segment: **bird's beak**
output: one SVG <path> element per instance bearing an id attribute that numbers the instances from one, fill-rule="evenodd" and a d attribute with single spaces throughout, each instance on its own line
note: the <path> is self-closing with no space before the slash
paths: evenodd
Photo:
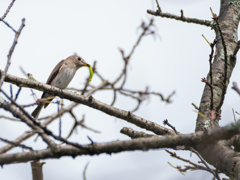
<path id="1" fill-rule="evenodd" d="M 89 64 L 85 63 L 84 62 L 84 66 L 90 67 L 89 66 Z"/>

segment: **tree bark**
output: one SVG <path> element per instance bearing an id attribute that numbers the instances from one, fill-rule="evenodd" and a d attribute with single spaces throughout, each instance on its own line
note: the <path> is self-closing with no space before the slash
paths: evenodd
<path id="1" fill-rule="evenodd" d="M 31 162 L 32 175 L 32 179 L 35 180 L 43 180 L 43 173 L 42 168 L 44 163 L 45 165 L 45 162 L 40 162 L 39 160 L 35 160 Z"/>
<path id="2" fill-rule="evenodd" d="M 240 18 L 240 8 L 234 5 L 226 0 L 221 1 L 221 6 L 220 13 L 218 19 L 220 26 L 223 35 L 227 50 L 227 76 L 226 89 L 230 78 L 236 62 L 236 58 L 232 56 L 237 45 L 238 39 L 238 26 Z M 217 42 L 216 47 L 216 53 L 213 64 L 212 69 L 213 83 L 212 81 L 213 87 L 213 109 L 215 109 L 219 106 L 222 96 L 225 96 L 226 92 L 223 95 L 223 89 L 225 85 L 224 83 L 225 67 L 224 69 L 225 64 L 224 51 L 223 45 L 219 31 L 219 30 L 216 24 L 214 26 L 215 29 Z M 211 92 L 209 85 L 205 85 L 202 97 L 199 108 L 199 112 L 208 117 L 210 116 Z M 211 124 L 209 119 L 206 119 L 202 116 L 198 114 L 196 126 L 196 131 L 198 131 L 206 129 L 211 128 Z M 220 118 L 215 121 L 215 126 L 219 126 L 219 122 Z M 210 81 L 209 73 L 207 79 L 209 83 Z M 217 113 L 221 114 L 220 108 Z"/>
<path id="3" fill-rule="evenodd" d="M 236 57 L 233 55 L 237 47 L 238 39 L 238 26 L 240 18 L 240 8 L 237 1 L 222 0 L 221 3 L 220 13 L 218 19 L 220 28 L 216 25 L 214 25 L 216 36 L 217 41 L 216 48 L 216 54 L 213 63 L 212 67 L 213 103 L 213 109 L 211 109 L 211 90 L 209 86 L 205 85 L 201 101 L 199 108 L 199 112 L 205 116 L 210 117 L 211 110 L 216 110 L 217 114 L 216 118 L 214 121 L 214 127 L 212 127 L 211 123 L 211 119 L 206 119 L 202 116 L 198 114 L 196 125 L 196 131 L 200 131 L 208 129 L 218 127 L 220 118 L 221 110 L 221 106 L 223 102 L 226 91 L 224 88 L 227 89 L 231 75 L 235 65 L 236 61 Z M 220 141 L 212 145 L 206 146 L 199 144 L 197 147 L 197 149 L 201 155 L 206 161 L 214 166 L 219 170 L 224 173 L 232 179 L 240 179 L 240 155 L 231 148 L 227 146 L 224 141 Z M 226 74 L 225 67 L 225 62 L 224 47 L 221 36 L 220 31 L 221 29 L 224 40 L 227 52 L 227 75 L 225 80 L 224 79 Z M 207 79 L 210 83 L 210 78 L 209 73 Z M 224 81 L 226 80 L 226 85 Z"/>

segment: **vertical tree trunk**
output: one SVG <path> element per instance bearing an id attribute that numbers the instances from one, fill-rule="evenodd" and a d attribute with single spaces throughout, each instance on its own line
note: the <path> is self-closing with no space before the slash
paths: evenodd
<path id="1" fill-rule="evenodd" d="M 239 1 L 221 0 L 221 4 L 220 13 L 218 19 L 225 43 L 227 51 L 227 70 L 226 85 L 224 79 L 226 74 L 225 67 L 225 59 L 224 48 L 219 29 L 215 23 L 214 27 L 216 32 L 217 45 L 216 43 L 216 54 L 214 58 L 212 69 L 213 101 L 213 110 L 217 110 L 217 115 L 214 123 L 214 127 L 211 126 L 211 119 L 206 119 L 202 116 L 198 115 L 196 125 L 196 131 L 199 131 L 219 126 L 219 123 L 221 111 L 221 106 L 223 102 L 226 91 L 224 91 L 224 85 L 227 90 L 227 88 L 231 75 L 235 65 L 236 61 L 236 57 L 233 56 L 234 50 L 236 49 L 238 40 L 238 26 L 240 18 L 240 12 Z M 203 145 L 199 144 L 196 148 L 205 160 L 233 179 L 240 179 L 240 156 L 231 148 L 225 145 L 224 141 L 220 141 L 211 145 Z M 201 101 L 199 108 L 200 113 L 210 118 L 211 106 L 211 90 L 209 86 L 205 85 Z M 209 73 L 207 77 L 208 82 L 210 82 L 210 78 Z"/>

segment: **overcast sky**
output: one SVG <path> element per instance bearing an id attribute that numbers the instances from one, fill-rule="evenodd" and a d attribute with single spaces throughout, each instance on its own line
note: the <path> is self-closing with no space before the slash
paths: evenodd
<path id="1" fill-rule="evenodd" d="M 115 1 L 105 0 L 79 1 L 75 0 L 67 1 L 30 1 L 24 0 L 15 2 L 5 21 L 12 25 L 15 29 L 19 29 L 22 17 L 26 19 L 26 23 L 12 57 L 12 62 L 8 72 L 14 76 L 25 77 L 19 69 L 21 65 L 27 73 L 31 73 L 38 81 L 45 82 L 55 65 L 61 60 L 75 53 L 83 57 L 87 63 L 92 64 L 97 60 L 97 69 L 102 76 L 111 82 L 122 72 L 123 64 L 119 48 L 124 50 L 127 55 L 135 43 L 140 32 L 138 28 L 143 20 L 147 22 L 153 17 L 146 13 L 147 9 L 156 10 L 155 0 L 119 0 Z M 143 39 L 131 58 L 126 85 L 128 89 L 144 91 L 146 86 L 150 86 L 150 91 L 161 92 L 166 97 L 175 90 L 177 94 L 172 97 L 173 103 L 169 104 L 160 101 L 158 97 L 151 96 L 150 100 L 146 101 L 135 114 L 149 120 L 163 125 L 162 121 L 166 119 L 182 133 L 194 133 L 197 114 L 191 104 L 199 105 L 204 85 L 201 81 L 201 77 L 206 77 L 209 70 L 209 61 L 210 47 L 202 37 L 202 33 L 211 43 L 215 36 L 214 31 L 207 27 L 158 17 L 154 17 L 158 35 L 155 39 L 149 35 Z M 188 165 L 172 158 L 163 149 L 159 150 L 126 152 L 109 155 L 102 154 L 97 156 L 79 156 L 74 159 L 67 157 L 63 157 L 59 159 L 47 160 L 43 168 L 45 179 L 57 179 L 62 180 L 66 179 L 77 180 L 82 179 L 82 173 L 86 163 L 90 162 L 87 171 L 87 180 L 93 179 L 104 180 L 109 179 L 120 180 L 137 179 L 141 180 L 180 179 L 211 179 L 212 175 L 206 172 L 200 171 L 189 172 L 184 176 L 167 164 L 168 161 L 175 166 L 180 165 Z M 118 140 L 129 140 L 129 137 L 123 135 L 119 132 L 122 127 L 131 127 L 136 130 L 145 131 L 136 126 L 93 109 L 80 105 L 74 111 L 79 119 L 85 114 L 86 125 L 102 132 L 98 134 L 78 127 L 78 134 L 74 133 L 70 140 L 84 144 L 89 142 L 87 135 L 91 137 L 94 142 L 106 142 Z M 220 2 L 213 0 L 173 0 L 159 1 L 162 11 L 179 15 L 182 8 L 185 16 L 207 20 L 211 20 L 211 14 L 209 7 L 218 15 Z M 238 62 L 233 73 L 222 110 L 221 126 L 233 122 L 232 108 L 239 112 L 239 97 L 231 88 L 232 81 L 238 82 L 240 75 Z M 1 179 L 8 180 L 12 179 L 25 180 L 31 180 L 31 170 L 29 162 L 20 164 L 6 165 L 0 171 Z M 14 33 L 4 24 L 0 22 L 0 70 L 6 67 L 7 55 L 14 39 Z M 13 140 L 29 129 L 27 125 L 0 119 L 0 137 Z M 87 68 L 83 68 L 78 71 L 69 87 L 81 88 L 89 73 Z M 136 102 L 128 97 L 118 96 L 115 107 L 129 111 L 135 108 Z M 18 100 L 18 104 L 29 104 L 34 102 L 29 89 L 23 89 Z M 95 93 L 94 98 L 106 103 L 110 104 L 114 95 L 111 91 Z M 63 123 L 63 138 L 67 135 L 73 123 L 69 115 L 64 115 L 62 119 Z M 42 149 L 47 147 L 39 138 L 37 142 L 33 142 L 36 135 L 23 143 L 31 146 L 35 149 Z M 47 108 L 43 110 L 40 116 L 50 115 L 57 110 L 56 105 L 52 104 Z M 197 158 L 189 152 L 177 151 L 177 154 L 187 159 L 197 162 Z M 3 0 L 0 3 L 0 16 L 2 16 L 11 1 Z M 48 127 L 53 131 L 58 132 L 58 120 Z M 101 82 L 95 75 L 91 83 L 96 86 Z M 9 83 L 4 83 L 3 88 L 9 93 Z M 20 148 L 16 148 L 7 153 L 22 152 Z M 0 115 L 11 115 L 0 110 Z M 40 97 L 42 92 L 33 90 Z M 34 107 L 26 109 L 30 114 Z M 12 90 L 16 93 L 18 88 L 14 86 Z M 65 107 L 72 102 L 65 101 Z M 6 145 L 0 142 L 0 146 Z"/>

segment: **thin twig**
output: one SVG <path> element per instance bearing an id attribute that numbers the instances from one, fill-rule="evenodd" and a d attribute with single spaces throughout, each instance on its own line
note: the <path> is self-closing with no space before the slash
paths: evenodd
<path id="1" fill-rule="evenodd" d="M 156 0 L 157 7 L 159 12 L 161 13 L 162 11 L 158 2 L 158 0 Z"/>
<path id="2" fill-rule="evenodd" d="M 137 41 L 133 47 L 131 51 L 127 57 L 126 55 L 125 57 L 124 52 L 123 50 L 119 48 L 120 51 L 123 59 L 124 61 L 124 68 L 122 72 L 118 78 L 112 83 L 113 85 L 116 84 L 124 75 L 124 79 L 120 87 L 120 88 L 124 88 L 123 87 L 126 81 L 127 70 L 127 66 L 130 59 L 136 48 L 139 44 L 143 37 L 150 34 L 153 35 L 155 34 L 155 31 L 150 30 L 151 27 L 154 26 L 153 21 L 154 23 L 154 19 L 151 19 L 148 25 L 144 24 L 146 23 L 144 22 L 143 21 L 140 27 L 143 31 L 140 35 Z"/>
<path id="3" fill-rule="evenodd" d="M 184 19 L 184 14 L 182 9 L 180 10 L 181 16 L 180 15 L 181 19 Z"/>
<path id="4" fill-rule="evenodd" d="M 59 113 L 60 109 L 60 101 L 58 101 L 57 106 L 57 111 L 59 115 L 59 137 L 61 137 L 62 123 L 61 117 Z"/>
<path id="5" fill-rule="evenodd" d="M 13 97 L 12 84 L 10 84 L 10 97 L 13 98 Z"/>
<path id="6" fill-rule="evenodd" d="M 104 81 L 104 78 L 99 74 L 97 70 L 95 70 L 95 74 L 103 81 Z"/>
<path id="7" fill-rule="evenodd" d="M 212 87 L 212 86 L 207 80 L 204 76 L 201 80 L 201 82 L 203 82 L 207 84 L 211 89 Z"/>
<path id="8" fill-rule="evenodd" d="M 209 171 L 210 172 L 219 180 L 221 180 L 218 174 L 219 173 L 216 173 L 210 168 L 206 162 L 201 156 L 198 152 L 199 151 L 194 150 L 196 149 L 191 148 L 192 151 L 198 156 L 201 161 L 206 167 Z"/>
<path id="9" fill-rule="evenodd" d="M 27 77 L 28 76 L 26 72 L 21 65 L 20 67 L 19 67 L 22 73 Z"/>
<path id="10" fill-rule="evenodd" d="M 9 5 L 6 11 L 0 20 L 0 21 L 4 19 L 6 17 L 10 10 L 13 5 L 13 4 L 15 1 L 16 0 L 12 0 L 11 4 Z"/>
<path id="11" fill-rule="evenodd" d="M 217 41 L 216 38 L 213 43 L 210 44 L 211 48 L 211 55 L 210 53 L 209 57 L 210 72 L 209 73 L 210 81 L 211 87 L 210 85 L 211 93 L 211 103 L 210 110 L 213 110 L 214 107 L 213 106 L 214 102 L 213 104 L 213 78 L 212 74 L 213 74 L 212 70 L 213 72 L 212 67 L 212 62 L 214 51 L 214 47 Z"/>
<path id="12" fill-rule="evenodd" d="M 75 121 L 73 126 L 68 135 L 65 139 L 67 140 L 72 134 L 74 130 L 78 130 L 76 129 L 77 125 L 77 121 L 78 122 L 76 117 L 72 111 L 69 111 L 69 114 L 73 117 L 74 121 Z M 83 118 L 84 120 L 84 116 L 83 114 Z"/>
<path id="13" fill-rule="evenodd" d="M 84 123 L 85 119 L 85 115 L 84 114 L 82 118 L 79 122 L 76 117 L 72 111 L 69 111 L 69 114 L 73 117 L 74 121 L 75 121 L 73 126 L 68 135 L 65 139 L 67 140 L 72 134 L 74 130 L 77 132 L 77 126 L 81 126 L 83 128 L 87 129 L 96 133 L 100 133 L 102 132 L 98 131 L 86 126 Z"/>
<path id="14" fill-rule="evenodd" d="M 10 24 L 5 21 L 3 19 L 2 22 L 6 25 L 15 33 L 17 33 L 17 31 L 10 25 L 8 25 Z"/>
<path id="15" fill-rule="evenodd" d="M 138 104 L 137 104 L 136 108 L 135 108 L 130 112 L 132 113 L 138 110 L 142 101 L 140 100 L 138 100 Z"/>
<path id="16" fill-rule="evenodd" d="M 14 100 L 16 101 L 20 93 L 22 88 L 20 86 L 15 96 Z"/>
<path id="17" fill-rule="evenodd" d="M 173 129 L 176 134 L 178 134 L 178 133 L 175 128 L 175 127 L 170 124 L 167 119 L 162 122 L 164 123 L 162 124 L 167 125 Z"/>
<path id="18" fill-rule="evenodd" d="M 15 138 L 14 142 L 19 143 L 20 143 L 25 140 L 31 137 L 36 133 L 34 132 L 26 132 L 24 133 L 16 139 Z M 74 108 L 80 104 L 73 102 L 75 103 L 72 103 L 68 106 L 60 110 L 60 114 L 62 115 L 70 111 Z M 52 115 L 47 118 L 49 119 L 47 119 L 41 123 L 44 126 L 46 126 L 52 122 L 56 119 L 58 118 L 58 113 L 53 113 Z M 103 87 L 105 87 L 107 84 L 106 80 L 105 82 L 104 80 L 101 84 L 96 87 L 92 89 L 87 92 L 86 96 L 88 96 L 92 94 Z M 5 147 L 0 148 L 0 154 L 6 153 L 6 152 L 10 150 L 15 146 L 9 145 L 3 146 Z"/>
<path id="19" fill-rule="evenodd" d="M 179 166 L 175 167 L 169 163 L 171 166 L 177 169 L 182 173 L 182 172 L 186 172 L 188 170 L 195 170 L 199 169 L 201 170 L 205 170 L 211 173 L 217 178 L 218 176 L 218 169 L 215 173 L 214 171 L 215 171 L 214 169 L 210 169 L 208 165 L 206 164 L 205 166 L 207 167 L 202 166 L 192 162 L 189 160 L 183 158 L 179 156 L 176 156 L 178 155 L 174 152 L 168 151 L 170 150 L 165 149 L 166 152 L 170 154 L 170 156 L 180 160 L 182 161 L 190 164 L 194 166 L 193 167 L 191 166 L 185 166 L 185 169 L 183 169 Z M 200 155 L 199 159 L 201 157 Z"/>
<path id="20" fill-rule="evenodd" d="M 20 110 L 33 124 L 42 129 L 44 133 L 51 136 L 55 139 L 65 143 L 81 149 L 83 149 L 85 148 L 81 145 L 77 143 L 74 143 L 67 141 L 63 138 L 59 136 L 55 136 L 52 132 L 45 127 L 44 127 L 38 122 L 33 119 L 27 112 L 12 99 L 1 89 L 0 90 L 10 101 L 11 99 L 12 104 L 13 104 L 20 109 Z M 24 121 L 24 123 L 25 123 L 32 128 L 32 124 L 27 123 L 29 122 Z M 39 133 L 40 135 L 42 134 L 40 133 Z M 21 120 L 23 120 L 22 118 Z"/>
<path id="21" fill-rule="evenodd" d="M 214 128 L 214 124 L 216 117 L 216 111 L 214 110 L 213 93 L 213 75 L 212 75 L 213 73 L 212 62 L 214 51 L 214 47 L 217 41 L 216 42 L 216 38 L 213 42 L 214 43 L 209 43 L 209 42 L 204 35 L 202 35 L 207 42 L 210 46 L 211 48 L 211 52 L 209 56 L 209 62 L 210 68 L 209 72 L 210 84 L 205 77 L 200 80 L 210 87 L 211 95 L 210 100 L 211 98 L 210 105 L 210 113 L 211 127 Z M 200 112 L 199 111 L 198 109 L 198 114 L 202 116 Z"/>
<path id="22" fill-rule="evenodd" d="M 83 175 L 83 179 L 86 180 L 86 171 L 88 166 L 90 162 L 87 162 L 87 163 L 84 168 Z"/>
<path id="23" fill-rule="evenodd" d="M 142 100 L 138 97 L 133 95 L 120 91 L 118 92 L 126 96 L 132 97 L 133 99 Z"/>
<path id="24" fill-rule="evenodd" d="M 34 150 L 30 147 L 19 143 L 16 143 L 12 141 L 10 141 L 6 139 L 0 138 L 1 141 L 5 142 L 14 146 L 24 148 L 22 149 L 27 149 L 31 151 L 32 151 Z"/>
<path id="25" fill-rule="evenodd" d="M 15 121 L 21 122 L 21 121 L 17 119 L 4 116 L 0 116 L 0 120 L 1 118 L 10 120 Z"/>
<path id="26" fill-rule="evenodd" d="M 154 92 L 144 91 L 135 91 L 127 89 L 122 89 L 118 92 L 122 91 L 120 92 L 125 91 L 133 94 L 138 93 L 138 94 L 151 95 L 155 95 L 160 96 L 161 100 L 167 102 L 167 103 L 171 103 L 172 101 L 170 99 L 175 93 L 175 91 L 174 91 L 166 98 L 165 99 L 161 93 Z"/>
<path id="27" fill-rule="evenodd" d="M 234 118 L 235 123 L 236 121 L 236 119 L 233 107 L 232 109 L 233 114 Z"/>
<path id="28" fill-rule="evenodd" d="M 192 105 L 193 105 L 195 109 L 199 111 L 199 109 L 193 102 Z"/>
<path id="29" fill-rule="evenodd" d="M 223 103 L 225 97 L 227 86 L 227 69 L 228 65 L 227 60 L 227 50 L 225 41 L 223 35 L 220 25 L 218 21 L 218 19 L 217 15 L 213 13 L 211 8 L 209 9 L 211 10 L 213 17 L 213 19 L 216 21 L 220 35 L 221 38 L 224 51 L 224 62 L 225 60 L 224 69 L 224 75 L 223 86 L 222 93 L 219 105 L 217 106 L 216 111 L 217 112 L 219 111 Z"/>
<path id="30" fill-rule="evenodd" d="M 236 82 L 233 82 L 233 86 L 232 89 L 236 91 L 238 94 L 239 96 L 240 94 L 240 88 L 239 90 L 238 86 Z"/>
<path id="31" fill-rule="evenodd" d="M 202 20 L 194 18 L 190 18 L 178 16 L 173 14 L 160 12 L 157 10 L 158 11 L 147 10 L 147 13 L 155 16 L 159 16 L 164 18 L 168 18 L 177 20 L 189 23 L 193 23 L 201 25 L 204 25 L 208 27 L 211 27 L 211 21 L 207 20 Z"/>
<path id="32" fill-rule="evenodd" d="M 0 90 L 1 88 L 1 87 L 5 78 L 5 75 L 11 63 L 11 57 L 17 43 L 17 41 L 23 28 L 25 25 L 25 19 L 22 19 L 22 23 L 18 31 L 16 32 L 14 41 L 12 47 L 10 49 L 9 53 L 7 57 L 8 57 L 7 64 L 0 80 Z"/>
<path id="33" fill-rule="evenodd" d="M 203 37 L 209 45 L 211 48 L 211 45 L 205 36 L 202 34 Z"/>
<path id="34" fill-rule="evenodd" d="M 113 100 L 111 104 L 111 106 L 113 106 L 116 100 L 116 98 L 117 94 L 115 88 L 113 91 L 114 95 L 113 96 Z"/>

